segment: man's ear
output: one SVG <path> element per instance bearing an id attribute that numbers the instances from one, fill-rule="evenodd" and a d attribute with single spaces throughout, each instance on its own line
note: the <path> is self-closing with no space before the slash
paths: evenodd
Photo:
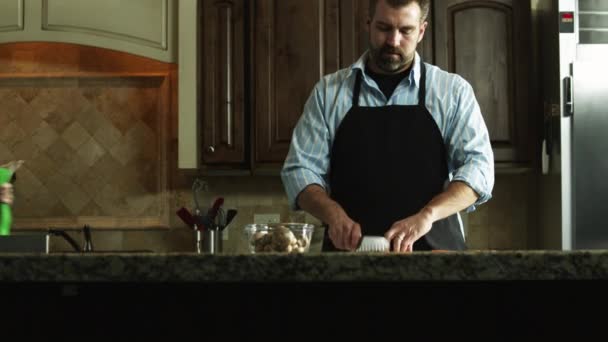
<path id="1" fill-rule="evenodd" d="M 420 29 L 420 33 L 417 44 L 418 43 L 420 43 L 424 36 L 425 31 L 428 24 L 428 23 L 429 22 L 425 21 L 421 24 Z"/>

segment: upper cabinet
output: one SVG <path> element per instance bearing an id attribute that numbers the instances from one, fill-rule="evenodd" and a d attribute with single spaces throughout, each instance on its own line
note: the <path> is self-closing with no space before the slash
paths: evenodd
<path id="1" fill-rule="evenodd" d="M 512 0 L 434 0 L 434 15 L 433 20 L 435 39 L 434 51 L 436 64 L 443 69 L 460 75 L 470 82 L 474 90 L 490 135 L 496 162 L 526 163 L 532 160 L 534 132 L 534 117 L 529 94 L 532 80 L 530 67 L 532 60 L 530 40 L 530 1 Z"/>
<path id="2" fill-rule="evenodd" d="M 199 91 L 201 124 L 198 128 L 201 141 L 197 158 L 200 168 L 210 168 L 254 170 L 277 169 L 283 162 L 288 151 L 292 132 L 315 85 L 323 76 L 349 66 L 368 48 L 369 35 L 367 29 L 369 0 L 219 0 L 201 2 L 199 62 L 201 66 Z M 433 0 L 425 36 L 417 49 L 423 60 L 464 77 L 473 87 L 489 131 L 496 162 L 507 164 L 526 164 L 532 161 L 535 121 L 530 93 L 533 80 L 530 76 L 531 54 L 529 35 L 531 18 L 529 1 L 501 0 Z"/>
<path id="3" fill-rule="evenodd" d="M 252 0 L 253 36 L 253 77 L 254 103 L 253 107 L 255 145 L 254 150 L 254 162 L 256 167 L 282 163 L 288 151 L 292 132 L 302 112 L 305 103 L 317 82 L 327 73 L 335 72 L 340 66 L 340 25 L 339 16 L 340 2 L 336 0 Z"/>
<path id="4" fill-rule="evenodd" d="M 34 41 L 44 41 L 61 42 L 87 45 L 122 51 L 155 59 L 166 62 L 176 62 L 177 50 L 174 43 L 176 34 L 177 0 L 106 0 L 102 1 L 90 0 L 5 0 L 0 3 L 0 43 Z"/>
<path id="5" fill-rule="evenodd" d="M 248 60 L 245 48 L 245 0 L 205 1 L 200 3 L 202 20 L 204 25 L 200 33 L 201 93 L 200 93 L 202 116 L 202 160 L 203 166 L 231 165 L 236 166 L 244 166 L 246 162 L 245 127 L 245 66 Z"/>

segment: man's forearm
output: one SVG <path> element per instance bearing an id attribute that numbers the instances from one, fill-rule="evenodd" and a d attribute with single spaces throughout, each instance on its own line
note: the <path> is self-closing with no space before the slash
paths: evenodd
<path id="1" fill-rule="evenodd" d="M 456 213 L 466 208 L 475 203 L 479 196 L 476 192 L 465 183 L 459 181 L 455 181 L 450 183 L 447 189 L 432 199 L 421 211 L 429 216 L 433 222 L 437 221 Z"/>
<path id="2" fill-rule="evenodd" d="M 323 187 L 316 184 L 311 184 L 304 189 L 299 195 L 297 199 L 299 207 L 301 208 L 323 222 L 329 224 L 333 222 L 339 214 L 340 215 L 345 214 L 343 209 L 338 203 L 331 199 Z"/>

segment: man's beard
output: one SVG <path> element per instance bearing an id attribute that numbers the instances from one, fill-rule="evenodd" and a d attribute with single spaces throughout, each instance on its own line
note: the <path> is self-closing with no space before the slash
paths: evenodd
<path id="1" fill-rule="evenodd" d="M 404 68 L 408 61 L 408 59 L 404 52 L 398 48 L 395 48 L 390 46 L 384 45 L 378 48 L 374 48 L 370 42 L 370 52 L 373 63 L 381 70 L 388 73 L 392 73 L 400 71 Z"/>

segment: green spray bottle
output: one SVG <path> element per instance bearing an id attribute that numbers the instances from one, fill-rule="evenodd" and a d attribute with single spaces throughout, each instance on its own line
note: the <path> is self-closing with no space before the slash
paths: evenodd
<path id="1" fill-rule="evenodd" d="M 12 210 L 10 205 L 6 203 L 0 203 L 0 236 L 10 235 L 10 233 L 12 222 Z M 0 166 L 0 184 L 11 183 L 15 180 L 15 172 L 23 163 L 22 159 L 19 161 L 14 161 L 4 165 Z"/>
<path id="2" fill-rule="evenodd" d="M 11 206 L 6 203 L 0 203 L 0 236 L 10 235 L 10 231 L 12 222 L 12 213 Z M 14 174 L 13 171 L 7 168 L 0 168 L 0 185 L 11 182 Z"/>

